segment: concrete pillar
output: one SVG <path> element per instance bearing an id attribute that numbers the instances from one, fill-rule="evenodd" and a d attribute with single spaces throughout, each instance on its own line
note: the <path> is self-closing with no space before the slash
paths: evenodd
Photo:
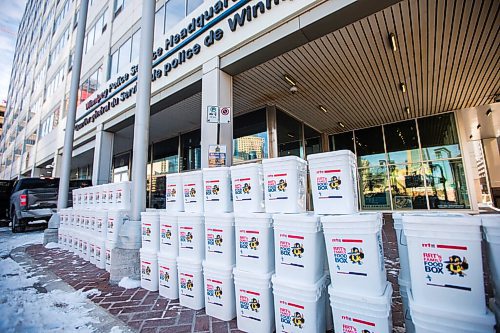
<path id="1" fill-rule="evenodd" d="M 276 112 L 277 114 L 276 106 L 272 105 L 268 105 L 266 107 L 267 119 L 268 137 L 269 145 L 268 143 L 269 150 L 268 155 L 269 158 L 273 158 L 278 157 L 278 153 L 277 130 L 277 123 Z"/>
<path id="2" fill-rule="evenodd" d="M 222 106 L 231 108 L 231 120 L 229 124 L 220 124 L 220 136 L 219 144 L 225 145 L 227 150 L 226 161 L 226 165 L 230 166 L 232 162 L 233 124 L 233 89 L 232 76 L 220 70 L 220 59 L 217 56 L 203 65 L 202 92 L 201 129 L 201 162 L 202 168 L 208 167 L 208 158 L 209 146 L 217 144 L 217 133 L 218 125 L 214 123 L 207 123 L 207 106 Z"/>
<path id="3" fill-rule="evenodd" d="M 113 154 L 114 133 L 108 132 L 103 130 L 103 126 L 101 123 L 96 130 L 96 134 L 95 143 L 93 164 L 92 177 L 92 182 L 94 186 L 109 183 L 111 182 L 111 173 Z"/>
<path id="4" fill-rule="evenodd" d="M 34 167 L 33 166 L 31 173 L 31 177 L 40 177 L 41 172 L 40 168 Z"/>
<path id="5" fill-rule="evenodd" d="M 53 167 L 52 172 L 52 177 L 55 177 L 59 178 L 61 174 L 62 164 L 62 155 L 60 154 L 56 151 L 55 155 L 54 153 L 54 158 L 52 163 Z"/>

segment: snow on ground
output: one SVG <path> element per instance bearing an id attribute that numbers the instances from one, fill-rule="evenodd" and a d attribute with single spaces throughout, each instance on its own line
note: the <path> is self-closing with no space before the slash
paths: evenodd
<path id="1" fill-rule="evenodd" d="M 3 316 L 0 320 L 0 332 L 4 333 L 17 332 L 71 332 L 76 331 L 85 333 L 95 331 L 91 323 L 97 323 L 98 319 L 91 317 L 88 313 L 93 309 L 87 300 L 88 295 L 99 293 L 98 290 L 68 292 L 57 289 L 48 292 L 40 281 L 42 275 L 33 268 L 27 270 L 8 256 L 12 249 L 29 243 L 41 243 L 43 238 L 43 232 L 33 232 L 22 234 L 11 234 L 9 228 L 0 228 L 0 312 Z"/>
<path id="2" fill-rule="evenodd" d="M 141 286 L 141 281 L 139 280 L 135 280 L 131 279 L 128 277 L 123 277 L 120 281 L 118 285 L 126 289 L 132 289 L 137 288 Z"/>
<path id="3" fill-rule="evenodd" d="M 50 242 L 51 243 L 47 243 L 45 246 L 45 248 L 49 249 L 60 248 L 60 245 L 58 243 Z"/>

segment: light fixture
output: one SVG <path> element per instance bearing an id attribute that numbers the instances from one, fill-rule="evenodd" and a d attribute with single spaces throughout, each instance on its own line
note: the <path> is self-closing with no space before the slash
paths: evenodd
<path id="1" fill-rule="evenodd" d="M 405 83 L 401 82 L 399 86 L 400 86 L 401 91 L 404 93 L 406 93 L 406 87 Z"/>
<path id="2" fill-rule="evenodd" d="M 288 75 L 286 74 L 285 73 L 284 78 L 287 82 L 293 86 L 296 86 L 296 81 Z"/>
<path id="3" fill-rule="evenodd" d="M 391 47 L 394 52 L 397 51 L 397 47 L 396 36 L 394 33 L 390 33 L 389 35 L 389 39 L 391 46 Z"/>
<path id="4" fill-rule="evenodd" d="M 326 108 L 324 106 L 320 105 L 319 104 L 318 108 L 325 113 L 327 113 L 328 112 Z"/>
<path id="5" fill-rule="evenodd" d="M 408 114 L 410 114 L 410 108 L 409 107 L 405 107 L 405 112 Z"/>
<path id="6" fill-rule="evenodd" d="M 492 110 L 490 109 L 488 109 L 486 113 L 486 116 L 490 116 L 492 114 Z"/>
<path id="7" fill-rule="evenodd" d="M 479 129 L 481 128 L 481 125 L 479 123 L 476 128 Z"/>
<path id="8" fill-rule="evenodd" d="M 293 134 L 289 133 L 286 135 L 291 138 L 295 138 L 295 136 Z"/>
<path id="9" fill-rule="evenodd" d="M 345 126 L 342 122 L 338 122 L 338 124 L 340 127 L 345 128 Z"/>
<path id="10" fill-rule="evenodd" d="M 469 137 L 469 139 L 472 139 L 473 137 L 472 133 Z"/>

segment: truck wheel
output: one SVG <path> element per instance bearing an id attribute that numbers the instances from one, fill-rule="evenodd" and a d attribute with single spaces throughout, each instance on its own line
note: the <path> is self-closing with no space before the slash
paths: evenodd
<path id="1" fill-rule="evenodd" d="M 23 220 L 19 220 L 15 214 L 14 212 L 12 219 L 12 232 L 15 233 L 20 232 L 24 232 L 26 229 L 26 227 L 23 222 L 24 222 Z"/>

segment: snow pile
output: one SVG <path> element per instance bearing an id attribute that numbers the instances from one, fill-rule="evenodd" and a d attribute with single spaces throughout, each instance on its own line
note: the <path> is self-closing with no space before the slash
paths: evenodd
<path id="1" fill-rule="evenodd" d="M 49 249 L 60 248 L 60 244 L 53 242 L 49 242 L 51 243 L 47 243 L 45 246 L 45 248 Z"/>
<path id="2" fill-rule="evenodd" d="M 141 286 L 141 281 L 139 280 L 135 280 L 131 279 L 128 277 L 123 277 L 119 283 L 118 285 L 123 288 L 128 289 L 132 289 L 137 288 Z"/>
<path id="3" fill-rule="evenodd" d="M 11 234 L 10 228 L 0 228 L 0 257 L 4 257 L 8 256 L 13 249 L 27 244 L 41 244 L 43 240 L 43 231 L 31 232 L 20 234 L 15 235 Z"/>
<path id="4" fill-rule="evenodd" d="M 122 333 L 124 332 L 120 329 L 121 328 L 117 326 L 113 326 L 110 331 L 110 333 Z"/>

